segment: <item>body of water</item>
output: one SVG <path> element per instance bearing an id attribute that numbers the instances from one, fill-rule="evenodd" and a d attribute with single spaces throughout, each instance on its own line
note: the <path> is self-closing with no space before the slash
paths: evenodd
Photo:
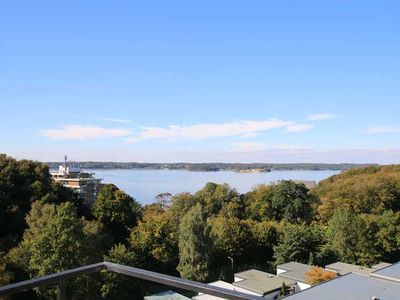
<path id="1" fill-rule="evenodd" d="M 207 172 L 193 172 L 182 170 L 145 170 L 141 169 L 119 170 L 114 170 L 94 169 L 96 170 L 85 170 L 94 173 L 96 177 L 103 179 L 103 183 L 112 183 L 122 189 L 142 204 L 146 204 L 153 203 L 156 195 L 160 193 L 167 192 L 174 194 L 185 192 L 193 193 L 201 189 L 207 182 L 226 183 L 241 193 L 247 192 L 257 185 L 275 182 L 282 180 L 312 180 L 317 182 L 333 175 L 340 173 L 340 171 L 327 170 L 319 171 L 306 170 L 306 171 L 291 170 L 285 171 L 275 171 L 264 173 L 240 173 L 229 171 Z"/>

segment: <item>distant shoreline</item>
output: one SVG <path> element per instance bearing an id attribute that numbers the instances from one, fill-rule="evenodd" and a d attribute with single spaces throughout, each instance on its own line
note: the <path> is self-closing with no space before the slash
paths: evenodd
<path id="1" fill-rule="evenodd" d="M 300 163 L 289 163 L 285 164 L 271 163 L 194 163 L 149 163 L 127 162 L 101 162 L 88 161 L 76 163 L 81 169 L 94 169 L 113 170 L 124 169 L 128 170 L 132 169 L 155 170 L 175 170 L 198 171 L 207 171 L 211 172 L 218 171 L 230 171 L 244 173 L 254 173 L 289 170 L 303 171 L 319 171 L 326 170 L 341 171 L 350 169 L 378 165 L 376 164 L 350 164 L 352 163 L 338 164 Z M 63 162 L 45 162 L 49 167 L 51 169 L 57 169 Z"/>

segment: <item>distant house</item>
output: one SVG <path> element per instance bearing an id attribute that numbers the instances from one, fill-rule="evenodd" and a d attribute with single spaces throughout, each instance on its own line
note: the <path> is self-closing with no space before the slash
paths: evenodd
<path id="1" fill-rule="evenodd" d="M 363 275 L 354 273 L 350 273 L 344 276 L 340 276 L 335 279 L 319 284 L 288 297 L 284 300 L 340 300 L 344 299 L 349 300 L 395 300 L 400 299 L 400 284 L 389 280 L 383 280 L 367 275 Z"/>
<path id="2" fill-rule="evenodd" d="M 208 284 L 210 285 L 222 288 L 229 290 L 240 292 L 252 295 L 259 296 L 261 296 L 259 294 L 233 285 L 227 282 L 221 281 L 219 281 L 221 280 L 210 283 Z M 200 293 L 196 296 L 192 297 L 192 299 L 197 300 L 225 300 L 222 298 L 202 293 Z M 154 299 L 149 299 L 152 300 L 156 300 Z"/>
<path id="3" fill-rule="evenodd" d="M 337 262 L 326 266 L 326 270 L 333 271 L 341 275 L 335 279 L 312 286 L 314 287 L 284 298 L 288 300 L 339 300 L 343 299 L 360 300 L 393 300 L 400 299 L 400 263 L 393 264 L 385 263 L 380 263 L 369 268 L 340 262 Z"/>
<path id="4" fill-rule="evenodd" d="M 376 270 L 372 268 L 362 267 L 364 266 L 362 266 L 345 263 L 341 262 L 336 262 L 325 266 L 326 270 L 335 272 L 340 275 L 345 275 L 351 273 L 355 273 L 363 275 L 367 275 Z"/>
<path id="5" fill-rule="evenodd" d="M 307 278 L 308 280 L 306 273 L 314 267 L 312 266 L 296 262 L 287 262 L 289 263 L 282 264 L 277 266 L 277 275 L 280 277 L 288 279 L 296 282 L 297 283 L 297 287 L 295 291 L 303 290 L 308 288 L 312 286 L 311 285 L 307 283 Z"/>
<path id="6" fill-rule="evenodd" d="M 239 287 L 249 291 L 255 293 L 260 296 L 271 300 L 278 299 L 283 282 L 289 289 L 289 294 L 290 292 L 294 293 L 296 288 L 296 282 L 292 280 L 284 278 L 268 273 L 252 269 L 240 273 L 236 273 L 234 278 L 235 282 L 232 284 L 236 287 Z"/>

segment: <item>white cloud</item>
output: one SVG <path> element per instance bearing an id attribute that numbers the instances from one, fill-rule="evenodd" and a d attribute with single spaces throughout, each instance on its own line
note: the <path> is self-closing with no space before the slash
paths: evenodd
<path id="1" fill-rule="evenodd" d="M 371 127 L 366 130 L 368 132 L 366 133 L 375 134 L 394 133 L 400 133 L 400 127 L 384 126 L 374 126 L 376 127 Z"/>
<path id="2" fill-rule="evenodd" d="M 308 115 L 307 117 L 307 121 L 314 121 L 327 120 L 336 119 L 337 117 L 336 115 L 332 114 L 322 113 L 318 113 L 320 114 L 316 114 Z"/>
<path id="3" fill-rule="evenodd" d="M 239 151 L 247 152 L 266 151 L 279 151 L 286 152 L 303 151 L 307 151 L 315 149 L 313 148 L 315 147 L 304 145 L 298 145 L 294 144 L 282 145 L 266 146 L 268 145 L 262 142 L 251 141 L 247 141 L 245 142 L 240 142 L 232 144 L 234 146 L 232 150 Z"/>
<path id="4" fill-rule="evenodd" d="M 95 117 L 95 119 L 108 122 L 119 123 L 121 123 L 128 124 L 133 122 L 131 120 L 115 118 L 105 117 Z"/>
<path id="5" fill-rule="evenodd" d="M 123 137 L 132 134 L 130 130 L 119 128 L 105 128 L 92 125 L 65 125 L 58 129 L 50 129 L 42 131 L 41 134 L 46 137 L 53 139 L 64 140 L 82 140 L 89 139 L 102 138 Z"/>
<path id="6" fill-rule="evenodd" d="M 218 124 L 198 124 L 187 126 L 171 125 L 166 128 L 154 127 L 143 127 L 141 132 L 133 136 L 127 138 L 125 142 L 129 143 L 151 139 L 161 139 L 176 140 L 193 139 L 198 140 L 212 138 L 236 136 L 248 137 L 263 131 L 282 128 L 287 130 L 289 132 L 297 132 L 312 129 L 313 125 L 299 123 L 292 121 L 288 121 L 276 119 L 268 119 L 270 120 L 256 121 L 247 120 L 243 121 L 236 121 Z"/>
<path id="7" fill-rule="evenodd" d="M 314 149 L 314 147 L 305 145 L 278 145 L 273 147 L 270 149 L 277 150 L 295 151 L 299 151 L 310 150 Z"/>
<path id="8" fill-rule="evenodd" d="M 306 124 L 298 123 L 299 124 L 295 124 L 287 126 L 286 128 L 288 132 L 300 132 L 312 129 L 314 126 L 310 124 Z"/>
<path id="9" fill-rule="evenodd" d="M 261 151 L 266 149 L 266 144 L 261 142 L 241 142 L 237 143 L 234 143 L 233 145 L 235 150 L 240 151 L 246 151 L 244 152 L 253 151 Z"/>

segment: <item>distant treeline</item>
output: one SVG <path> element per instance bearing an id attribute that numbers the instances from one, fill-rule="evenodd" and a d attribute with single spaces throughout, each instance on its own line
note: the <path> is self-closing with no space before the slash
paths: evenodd
<path id="1" fill-rule="evenodd" d="M 262 172 L 267 172 L 273 170 L 346 170 L 356 168 L 371 166 L 375 164 L 332 164 L 310 163 L 287 163 L 283 164 L 267 163 L 150 163 L 128 162 L 100 162 L 88 161 L 86 162 L 79 162 L 79 166 L 84 169 L 162 169 L 177 170 L 200 171 L 224 171 L 228 170 L 235 171 L 247 171 L 256 170 Z M 63 162 L 47 162 L 46 164 L 52 169 L 56 169 Z"/>

